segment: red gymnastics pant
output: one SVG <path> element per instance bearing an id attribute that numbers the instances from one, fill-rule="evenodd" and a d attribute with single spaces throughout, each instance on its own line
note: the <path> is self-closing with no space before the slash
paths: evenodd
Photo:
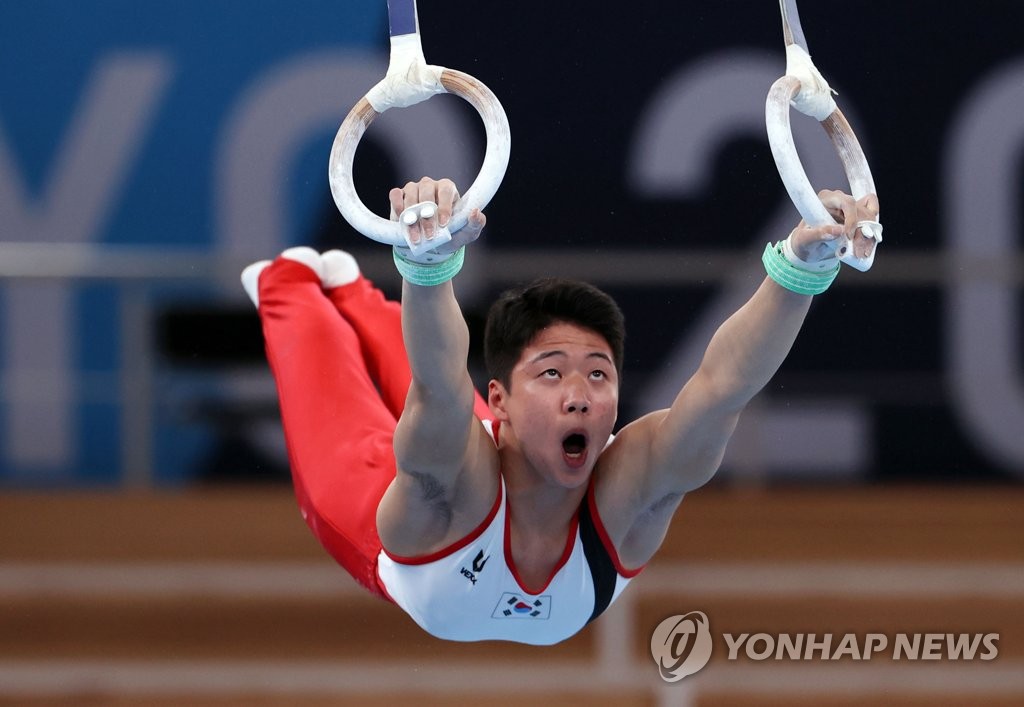
<path id="1" fill-rule="evenodd" d="M 361 276 L 352 283 L 325 291 L 316 273 L 299 262 L 278 258 L 259 275 L 259 308 L 268 359 L 275 378 L 295 492 L 304 520 L 328 553 L 373 594 L 387 598 L 375 572 L 381 545 L 376 526 L 376 508 L 396 473 L 392 442 L 397 420 L 403 410 L 411 376 L 402 337 L 400 307 Z M 474 411 L 481 417 L 487 416 L 487 406 L 478 394 Z"/>

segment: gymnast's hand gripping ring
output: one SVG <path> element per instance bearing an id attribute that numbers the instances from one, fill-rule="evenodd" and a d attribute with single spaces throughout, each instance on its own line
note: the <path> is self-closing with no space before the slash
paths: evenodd
<path id="1" fill-rule="evenodd" d="M 362 235 L 385 244 L 411 247 L 401 223 L 376 216 L 360 200 L 353 182 L 353 161 L 358 144 L 370 124 L 384 111 L 393 107 L 403 108 L 422 102 L 439 93 L 451 93 L 459 96 L 471 104 L 482 118 L 485 127 L 487 146 L 479 174 L 457 203 L 447 228 L 453 233 L 465 226 L 473 208 L 483 209 L 495 194 L 505 174 L 510 154 L 510 131 L 507 117 L 498 99 L 483 83 L 468 74 L 442 67 L 427 65 L 423 56 L 415 0 L 388 0 L 391 52 L 386 77 L 360 99 L 344 120 L 333 143 L 329 166 L 329 181 L 335 203 L 346 220 Z"/>
<path id="2" fill-rule="evenodd" d="M 797 12 L 796 0 L 780 0 L 787 55 L 787 73 L 772 85 L 766 100 L 766 122 L 769 141 L 779 174 L 793 203 L 806 223 L 813 226 L 832 225 L 835 221 L 822 204 L 809 182 L 794 144 L 789 118 L 790 104 L 798 110 L 820 121 L 837 151 L 847 177 L 854 198 L 859 199 L 875 192 L 874 182 L 864 153 L 850 125 L 832 98 L 832 90 L 811 62 Z M 862 229 L 862 233 L 876 242 L 867 257 L 859 258 L 854 255 L 852 243 L 844 236 L 837 240 L 836 257 L 858 270 L 867 271 L 873 263 L 877 246 L 881 241 L 881 224 L 875 228 Z"/>

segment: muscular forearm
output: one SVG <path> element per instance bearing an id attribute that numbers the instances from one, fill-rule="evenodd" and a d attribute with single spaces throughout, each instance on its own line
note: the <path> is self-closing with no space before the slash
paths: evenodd
<path id="1" fill-rule="evenodd" d="M 468 379 L 467 364 L 469 345 L 468 329 L 449 281 L 435 287 L 424 287 L 403 283 L 402 318 L 403 335 L 415 385 L 430 397 L 450 398 L 463 392 Z"/>
<path id="2" fill-rule="evenodd" d="M 396 250 L 396 264 L 403 276 L 402 321 L 403 336 L 412 374 L 412 380 L 404 409 L 395 431 L 394 448 L 400 470 L 448 489 L 464 466 L 471 439 L 474 397 L 473 384 L 468 372 L 469 331 L 454 295 L 451 278 L 461 269 L 463 249 L 455 250 L 446 261 L 427 264 Z M 453 181 L 424 178 L 388 192 L 393 213 L 400 214 L 413 203 L 434 202 L 438 209 L 432 216 L 420 211 L 420 221 L 406 226 L 410 243 L 429 241 L 438 227 L 448 223 L 459 196 Z M 453 240 L 464 246 L 478 237 L 485 223 L 484 215 L 474 208 L 465 227 L 453 234 Z"/>
<path id="3" fill-rule="evenodd" d="M 721 398 L 737 408 L 743 407 L 773 376 L 789 353 L 809 309 L 811 297 L 794 293 L 781 287 L 767 277 L 752 298 L 723 324 L 712 338 L 701 365 L 701 372 L 709 377 Z"/>
<path id="4" fill-rule="evenodd" d="M 405 472 L 427 474 L 444 488 L 448 485 L 461 468 L 473 415 L 473 387 L 467 368 L 469 338 L 468 330 L 449 282 L 433 287 L 420 287 L 406 282 L 403 286 L 402 318 L 403 334 L 413 377 L 405 408 L 396 429 L 394 447 L 399 468 Z"/>

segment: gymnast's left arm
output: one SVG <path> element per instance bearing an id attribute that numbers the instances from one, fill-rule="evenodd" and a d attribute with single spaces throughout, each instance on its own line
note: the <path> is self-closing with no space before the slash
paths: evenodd
<path id="1" fill-rule="evenodd" d="M 630 492 L 635 504 L 632 510 L 635 518 L 665 498 L 676 498 L 706 483 L 717 471 L 743 408 L 770 380 L 786 358 L 807 315 L 814 292 L 824 291 L 840 268 L 834 256 L 834 242 L 844 233 L 850 240 L 857 255 L 863 258 L 875 244 L 860 231 L 864 222 L 877 220 L 878 200 L 873 194 L 858 200 L 840 191 L 824 191 L 818 195 L 837 223 L 833 225 L 813 227 L 801 222 L 789 237 L 788 247 L 783 242 L 765 249 L 764 263 L 769 274 L 749 300 L 721 325 L 710 342 L 698 370 L 684 386 L 669 409 L 651 413 L 624 430 L 620 436 L 629 438 L 628 455 L 642 471 Z M 807 269 L 795 267 L 783 253 L 787 248 Z"/>

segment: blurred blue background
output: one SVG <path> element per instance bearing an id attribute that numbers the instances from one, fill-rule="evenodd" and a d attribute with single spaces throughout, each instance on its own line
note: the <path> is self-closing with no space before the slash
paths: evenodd
<path id="1" fill-rule="evenodd" d="M 357 0 L 137 3 L 117 0 L 8 2 L 0 3 L 0 480 L 5 487 L 172 486 L 208 481 L 287 480 L 287 466 L 257 319 L 236 282 L 241 266 L 295 244 L 349 248 L 369 275 L 393 296 L 399 286 L 385 250 L 351 232 L 332 204 L 325 174 L 331 141 L 346 112 L 383 75 L 387 58 L 385 3 Z M 844 483 L 915 481 L 1014 483 L 1024 477 L 1024 406 L 1021 223 L 1024 69 L 1018 2 L 987 2 L 971 11 L 917 4 L 850 1 L 837 13 L 811 2 L 801 9 L 811 52 L 869 155 L 882 203 L 886 240 L 871 274 L 844 271 L 835 290 L 819 299 L 790 360 L 743 420 L 723 469 L 721 481 Z M 457 0 L 419 7 L 427 61 L 469 72 L 488 84 L 504 103 L 513 130 L 513 154 L 505 183 L 488 211 L 490 225 L 458 285 L 474 334 L 494 293 L 515 281 L 549 273 L 590 279 L 616 296 L 626 311 L 629 333 L 622 420 L 667 403 L 694 367 L 712 331 L 757 286 L 763 242 L 783 237 L 798 219 L 782 188 L 763 134 L 763 96 L 785 68 L 777 6 L 731 0 L 710 4 L 640 2 L 583 14 L 575 3 L 510 12 Z M 381 206 L 389 186 L 426 174 L 454 176 L 465 186 L 479 164 L 483 137 L 475 116 L 455 98 L 439 97 L 410 110 L 385 114 L 370 130 L 357 158 L 357 182 L 368 206 Z M 842 173 L 820 128 L 794 114 L 798 144 L 815 187 L 844 187 Z"/>

